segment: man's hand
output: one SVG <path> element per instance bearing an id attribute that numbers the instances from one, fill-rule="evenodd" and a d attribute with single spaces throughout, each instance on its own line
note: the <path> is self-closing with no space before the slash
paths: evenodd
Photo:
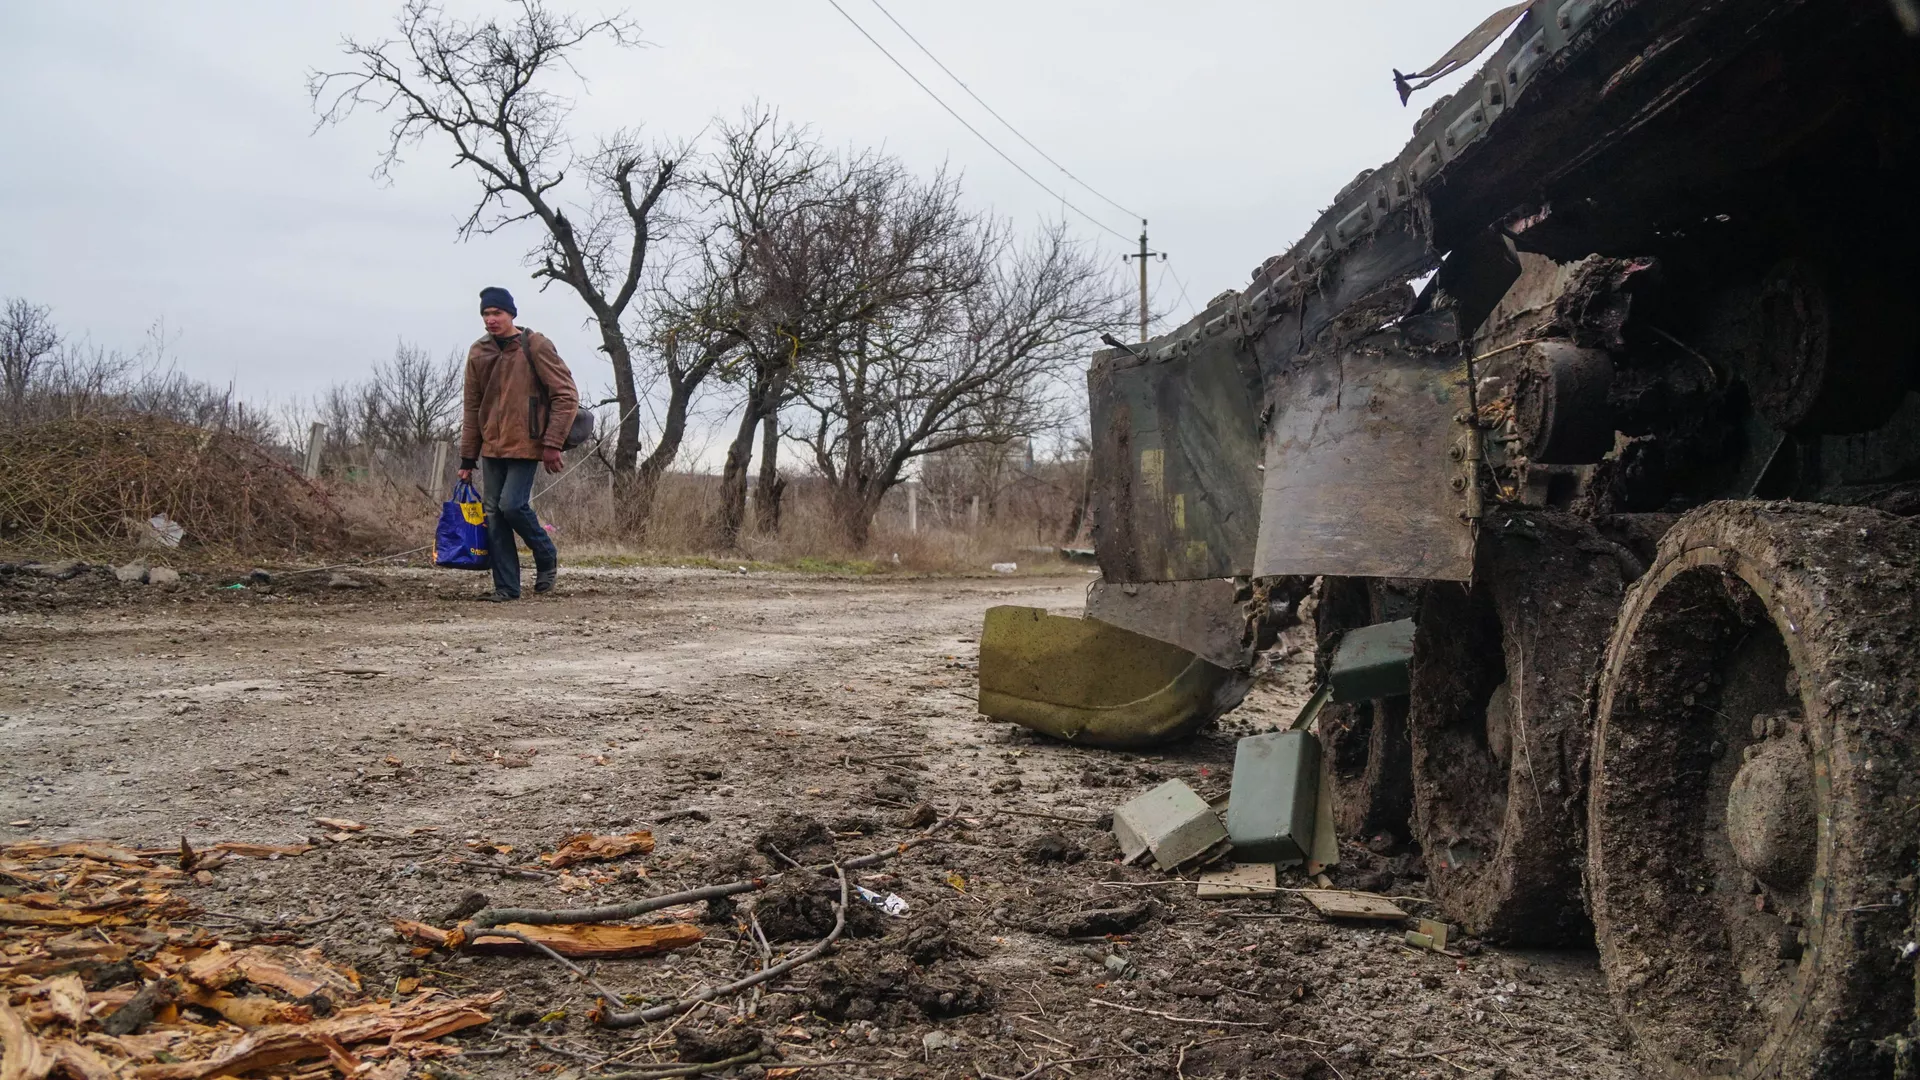
<path id="1" fill-rule="evenodd" d="M 463 468 L 458 470 L 457 475 L 459 480 L 463 482 L 470 482 L 473 470 Z"/>
<path id="2" fill-rule="evenodd" d="M 548 448 L 543 451 L 542 461 L 547 472 L 552 473 L 560 473 L 564 467 L 560 450 Z"/>

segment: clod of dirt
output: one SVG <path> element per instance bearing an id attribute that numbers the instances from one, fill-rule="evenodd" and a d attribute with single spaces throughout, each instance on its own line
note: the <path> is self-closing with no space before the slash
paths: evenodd
<path id="1" fill-rule="evenodd" d="M 1086 851 L 1057 833 L 1043 833 L 1028 844 L 1024 853 L 1028 860 L 1035 863 L 1072 863 L 1085 859 Z"/>
<path id="2" fill-rule="evenodd" d="M 1367 871 L 1355 875 L 1345 883 L 1351 889 L 1364 892 L 1386 893 L 1391 891 L 1395 881 L 1394 875 L 1387 871 Z"/>
<path id="3" fill-rule="evenodd" d="M 928 1017 L 935 1020 L 987 1011 L 992 1008 L 993 1000 L 991 989 L 984 984 L 971 980 L 954 983 L 914 980 L 909 985 L 909 999 Z"/>
<path id="4" fill-rule="evenodd" d="M 990 794 L 1008 794 L 1020 791 L 1023 784 L 1019 777 L 1009 777 L 993 783 L 989 788 Z"/>
<path id="5" fill-rule="evenodd" d="M 872 789 L 873 796 L 876 800 L 900 803 L 913 803 L 917 797 L 917 784 L 911 777 L 889 776 L 876 782 Z"/>
<path id="6" fill-rule="evenodd" d="M 768 866 L 774 863 L 774 856 L 768 855 L 764 859 L 753 850 L 745 848 L 718 851 L 708 860 L 706 876 L 709 880 L 718 881 L 746 880 L 762 876 Z"/>
<path id="7" fill-rule="evenodd" d="M 1088 909 L 1057 916 L 1042 921 L 1036 929 L 1054 936 L 1066 938 L 1095 937 L 1130 932 L 1159 915 L 1162 907 L 1152 898 L 1144 898 L 1133 903 L 1116 906 Z"/>
<path id="8" fill-rule="evenodd" d="M 489 899 L 485 894 L 478 891 L 470 891 L 463 895 L 457 904 L 445 914 L 443 921 L 453 923 L 469 918 L 489 905 Z"/>
<path id="9" fill-rule="evenodd" d="M 835 834 L 858 833 L 862 835 L 871 835 L 880 830 L 877 821 L 871 817 L 863 815 L 851 815 L 836 819 L 831 826 Z"/>
<path id="10" fill-rule="evenodd" d="M 684 1062 L 716 1062 L 750 1053 L 762 1047 L 762 1038 L 759 1031 L 751 1027 L 729 1027 L 706 1031 L 677 1028 L 674 1033 L 677 1058 Z"/>
<path id="11" fill-rule="evenodd" d="M 133 1034 L 153 1020 L 158 1011 L 179 999 L 185 990 L 175 978 L 149 982 L 121 1007 L 101 1020 L 101 1028 L 106 1034 L 117 1037 Z"/>
<path id="12" fill-rule="evenodd" d="M 972 956 L 981 955 L 957 939 L 948 923 L 929 918 L 912 924 L 897 940 L 897 947 L 915 963 L 924 967 L 946 958 L 961 954 Z"/>
<path id="13" fill-rule="evenodd" d="M 1221 996 L 1225 991 L 1223 985 L 1216 980 L 1193 983 L 1175 982 L 1166 984 L 1164 988 L 1168 993 L 1181 997 L 1209 1000 Z"/>
<path id="14" fill-rule="evenodd" d="M 916 829 L 924 829 L 936 823 L 939 817 L 938 812 L 932 803 L 923 801 L 916 804 L 903 816 L 902 825 L 907 828 Z"/>
<path id="15" fill-rule="evenodd" d="M 901 1007 L 909 1003 L 926 1017 L 936 1020 L 991 1010 L 994 999 L 990 988 L 957 972 L 940 979 L 923 973 L 897 953 L 849 950 L 827 965 L 815 981 L 811 995 L 812 1008 L 822 1016 L 838 1021 L 858 1020 L 907 1021 L 908 1017 L 900 1015 Z"/>
<path id="16" fill-rule="evenodd" d="M 811 992 L 811 1003 L 814 1010 L 823 1016 L 836 1021 L 875 1019 L 890 1007 L 906 999 L 913 973 L 912 965 L 898 954 L 863 955 L 850 951 L 835 958 L 816 979 Z"/>
<path id="17" fill-rule="evenodd" d="M 122 960 L 83 970 L 83 980 L 89 990 L 104 990 L 127 983 L 137 983 L 141 977 L 139 972 L 130 961 Z"/>
<path id="18" fill-rule="evenodd" d="M 731 897 L 713 897 L 706 901 L 701 921 L 713 924 L 731 924 L 735 919 L 737 906 Z"/>
<path id="19" fill-rule="evenodd" d="M 755 849 L 784 866 L 780 856 L 805 864 L 830 861 L 835 853 L 833 836 L 827 825 L 818 820 L 789 813 L 781 813 L 769 828 L 760 834 L 754 844 Z"/>
<path id="20" fill-rule="evenodd" d="M 793 874 L 759 895 L 754 904 L 754 914 L 769 942 L 789 942 L 821 939 L 833 930 L 836 920 L 834 906 L 838 901 L 838 880 Z M 876 937 L 885 932 L 881 915 L 870 905 L 855 897 L 849 900 L 843 936 L 849 938 Z"/>

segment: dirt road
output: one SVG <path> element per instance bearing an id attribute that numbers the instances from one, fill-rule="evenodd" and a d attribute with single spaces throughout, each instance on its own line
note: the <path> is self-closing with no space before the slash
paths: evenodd
<path id="1" fill-rule="evenodd" d="M 419 571 L 353 575 L 354 587 L 327 588 L 325 574 L 283 579 L 270 588 L 220 589 L 226 579 L 191 577 L 173 592 L 99 581 L 0 580 L 0 822 L 0 837 L 290 841 L 315 836 L 320 849 L 295 858 L 231 864 L 189 895 L 224 925 L 292 925 L 381 988 L 404 976 L 455 990 L 506 989 L 500 1019 L 461 1038 L 494 1054 L 461 1064 L 473 1076 L 527 1076 L 536 1066 L 674 1060 L 676 1035 L 752 1028 L 789 1059 L 847 1062 L 802 1076 L 1635 1077 L 1590 954 L 1416 953 L 1398 943 L 1399 931 L 1324 925 L 1292 899 L 1208 902 L 1148 871 L 1120 866 L 1098 816 L 1161 778 L 1181 777 L 1209 795 L 1224 791 L 1235 737 L 1292 715 L 1303 671 L 1258 689 L 1223 729 L 1159 755 L 1119 754 L 1062 746 L 978 717 L 972 705 L 980 613 L 996 602 L 1078 611 L 1086 578 L 848 579 L 662 570 L 571 571 L 559 597 L 500 607 L 471 601 L 476 581 Z M 602 1031 L 585 1019 L 595 996 L 550 962 L 530 957 L 411 956 L 389 927 L 394 916 L 438 922 L 474 889 L 496 902 L 548 907 L 612 902 L 773 871 L 775 858 L 865 853 L 912 834 L 908 813 L 920 801 L 962 818 L 947 842 L 917 849 L 857 882 L 908 901 L 906 918 L 864 917 L 832 958 L 799 969 L 764 995 L 696 1013 L 675 1030 Z M 676 956 L 601 964 L 600 981 L 659 1001 L 752 969 L 740 913 L 710 912 L 703 944 Z M 566 877 L 513 872 L 569 834 L 650 828 L 659 838 L 653 855 Z M 1351 846 L 1337 877 L 1412 896 L 1423 889 L 1415 866 Z M 318 817 L 365 822 L 367 830 L 330 841 Z"/>

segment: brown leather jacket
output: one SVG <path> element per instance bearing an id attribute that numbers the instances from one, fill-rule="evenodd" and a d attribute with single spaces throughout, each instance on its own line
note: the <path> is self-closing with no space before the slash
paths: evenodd
<path id="1" fill-rule="evenodd" d="M 489 334 L 472 344 L 466 364 L 460 454 L 465 468 L 480 457 L 539 459 L 546 448 L 561 449 L 578 406 L 578 396 L 571 373 L 548 337 L 520 327 L 520 333 L 504 351 Z M 542 405 L 541 389 L 525 357 L 529 350 L 546 391 L 546 405 Z"/>

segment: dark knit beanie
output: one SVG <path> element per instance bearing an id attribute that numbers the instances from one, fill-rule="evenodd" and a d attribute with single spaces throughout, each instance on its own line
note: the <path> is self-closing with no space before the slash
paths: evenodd
<path id="1" fill-rule="evenodd" d="M 513 298 L 507 289 L 499 287 L 486 287 L 480 291 L 480 306 L 483 311 L 489 307 L 501 309 L 511 316 L 517 317 L 517 311 Z"/>

